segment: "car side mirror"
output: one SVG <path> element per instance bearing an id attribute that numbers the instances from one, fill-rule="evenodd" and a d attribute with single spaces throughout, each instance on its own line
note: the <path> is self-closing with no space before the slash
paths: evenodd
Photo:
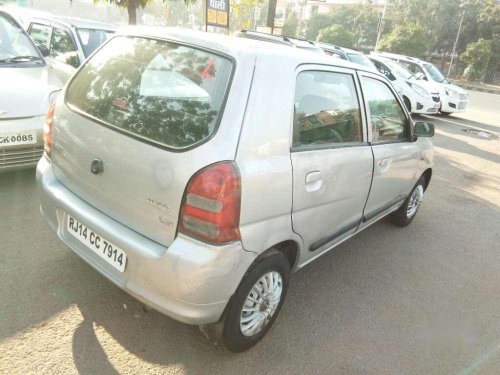
<path id="1" fill-rule="evenodd" d="M 49 56 L 49 50 L 46 46 L 42 45 L 38 45 L 40 46 L 37 46 L 42 56 L 45 57 Z"/>
<path id="2" fill-rule="evenodd" d="M 434 136 L 434 124 L 429 122 L 416 122 L 414 128 L 414 133 L 416 136 L 423 137 L 430 137 Z"/>

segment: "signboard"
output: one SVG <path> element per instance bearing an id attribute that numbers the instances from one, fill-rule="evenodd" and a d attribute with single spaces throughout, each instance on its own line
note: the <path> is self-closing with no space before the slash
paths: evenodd
<path id="1" fill-rule="evenodd" d="M 227 28 L 229 27 L 229 0 L 206 0 L 206 24 L 212 26 Z"/>

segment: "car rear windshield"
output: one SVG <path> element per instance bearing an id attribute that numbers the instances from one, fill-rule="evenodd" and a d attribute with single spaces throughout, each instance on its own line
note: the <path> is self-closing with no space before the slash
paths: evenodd
<path id="1" fill-rule="evenodd" d="M 97 48 L 113 35 L 113 31 L 104 30 L 100 29 L 78 28 L 77 31 L 80 39 L 82 43 L 82 46 L 85 57 L 89 57 Z"/>
<path id="2" fill-rule="evenodd" d="M 138 37 L 119 36 L 114 38 L 91 58 L 69 84 L 66 100 L 69 106 L 81 111 L 106 124 L 126 133 L 159 145 L 175 148 L 186 148 L 201 142 L 209 137 L 215 132 L 231 77 L 232 63 L 229 59 L 198 49 L 170 42 Z"/>

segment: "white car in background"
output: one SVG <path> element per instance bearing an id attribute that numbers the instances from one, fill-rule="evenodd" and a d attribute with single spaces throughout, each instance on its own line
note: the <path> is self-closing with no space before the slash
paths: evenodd
<path id="1" fill-rule="evenodd" d="M 69 17 L 63 17 L 55 16 L 53 17 L 35 18 L 28 20 L 27 32 L 40 50 L 45 58 L 48 66 L 52 69 L 62 82 L 66 82 L 76 71 L 83 62 L 99 47 L 113 35 L 117 27 L 111 24 L 104 23 Z"/>
<path id="2" fill-rule="evenodd" d="M 444 76 L 440 70 L 431 63 L 416 58 L 384 52 L 377 53 L 380 55 L 396 61 L 409 70 L 414 73 L 417 79 L 435 83 L 439 89 L 441 101 L 441 106 L 440 111 L 442 115 L 449 115 L 458 112 L 464 112 L 468 103 L 468 95 L 467 91 L 458 86 L 453 84 Z"/>
<path id="3" fill-rule="evenodd" d="M 398 63 L 390 59 L 372 54 L 368 57 L 376 67 L 379 72 L 383 74 L 389 79 L 403 99 L 405 105 L 411 113 L 432 114 L 436 114 L 439 110 L 441 105 L 439 89 L 436 85 L 424 80 L 416 80 L 415 75 Z"/>
<path id="4" fill-rule="evenodd" d="M 59 92 L 61 85 L 57 78 L 51 75 L 42 56 L 29 37 L 17 21 L 6 12 L 0 10 L 0 172 L 29 167 L 34 167 L 43 153 L 43 125 L 49 106 L 56 98 Z"/>

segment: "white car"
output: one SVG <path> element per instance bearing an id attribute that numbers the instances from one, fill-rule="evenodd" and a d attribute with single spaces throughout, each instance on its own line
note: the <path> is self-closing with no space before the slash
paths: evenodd
<path id="1" fill-rule="evenodd" d="M 85 60 L 115 32 L 116 28 L 114 25 L 75 18 L 57 16 L 57 17 L 34 18 L 29 20 L 28 33 L 42 53 L 45 58 L 47 63 L 62 82 L 66 82 L 76 71 Z"/>
<path id="2" fill-rule="evenodd" d="M 440 70 L 431 63 L 416 58 L 395 54 L 382 52 L 378 54 L 396 61 L 409 70 L 414 73 L 416 78 L 434 83 L 438 86 L 441 100 L 441 106 L 440 111 L 442 115 L 449 115 L 456 112 L 464 112 L 468 103 L 468 95 L 467 91 L 458 86 L 453 84 L 444 76 Z"/>
<path id="3" fill-rule="evenodd" d="M 42 56 L 29 37 L 15 19 L 4 11 L 0 11 L 0 172 L 29 167 L 34 167 L 43 153 L 43 138 L 42 134 L 44 119 L 50 104 L 58 95 L 60 83 L 49 71 Z"/>
<path id="4" fill-rule="evenodd" d="M 417 80 L 414 73 L 412 73 L 401 65 L 393 60 L 372 54 L 368 57 L 374 64 L 379 72 L 385 75 L 391 82 L 401 96 L 408 110 L 413 113 L 431 114 L 435 114 L 439 111 L 441 104 L 439 90 L 436 85 L 424 80 Z"/>

